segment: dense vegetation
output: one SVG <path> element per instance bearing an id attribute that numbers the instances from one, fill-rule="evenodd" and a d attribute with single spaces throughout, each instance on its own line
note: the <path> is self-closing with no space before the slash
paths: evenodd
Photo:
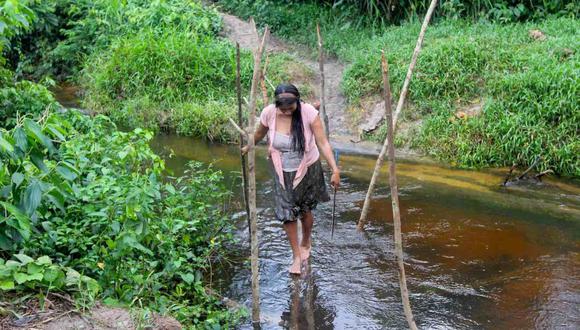
<path id="1" fill-rule="evenodd" d="M 423 151 L 448 162 L 467 167 L 519 165 L 530 165 L 537 156 L 543 156 L 540 169 L 551 169 L 563 175 L 580 177 L 580 143 L 577 136 L 580 126 L 580 109 L 577 101 L 580 75 L 578 61 L 578 9 L 574 3 L 558 2 L 557 6 L 545 1 L 544 10 L 534 10 L 534 21 L 502 24 L 489 15 L 488 7 L 480 9 L 477 22 L 446 14 L 444 1 L 437 13 L 438 18 L 429 28 L 411 87 L 408 107 L 403 112 L 406 121 L 422 120 L 423 126 L 400 138 Z M 272 1 L 219 0 L 224 8 L 244 17 L 253 16 L 260 22 L 271 25 L 277 33 L 291 40 L 315 46 L 316 40 L 315 28 L 317 20 L 321 22 L 327 50 L 350 64 L 344 75 L 342 86 L 352 109 L 360 109 L 365 100 L 380 94 L 382 84 L 379 61 L 381 49 L 385 49 L 388 55 L 391 83 L 394 98 L 398 97 L 421 23 L 416 19 L 396 25 L 374 23 L 368 17 L 364 20 L 350 11 L 309 2 L 299 6 Z M 369 139 L 382 140 L 386 131 L 383 126 Z M 471 107 L 480 108 L 479 115 L 462 115 Z M 558 15 L 545 17 L 549 12 Z M 531 30 L 539 31 L 532 35 Z"/>
<path id="2" fill-rule="evenodd" d="M 197 1 L 119 1 L 107 0 L 91 1 L 85 0 L 71 1 L 53 0 L 31 3 L 30 7 L 38 16 L 27 33 L 22 33 L 12 38 L 12 46 L 7 53 L 8 61 L 18 76 L 38 80 L 48 76 L 58 80 L 72 80 L 81 85 L 84 93 L 83 106 L 91 111 L 108 115 L 117 123 L 125 127 L 140 127 L 156 130 L 163 127 L 181 134 L 223 141 L 229 140 L 234 132 L 226 119 L 235 116 L 235 47 L 217 36 L 222 27 L 219 15 L 215 10 L 203 6 Z M 282 81 L 290 79 L 286 66 L 289 61 L 288 56 L 272 56 L 267 74 L 272 81 Z M 249 52 L 242 51 L 242 81 L 247 91 L 251 78 L 253 61 Z"/>
<path id="3" fill-rule="evenodd" d="M 212 328 L 229 327 L 240 315 L 226 311 L 217 298 L 206 292 L 204 278 L 210 265 L 225 258 L 225 244 L 232 242 L 230 222 L 219 206 L 227 196 L 220 173 L 193 163 L 183 177 L 174 178 L 167 176 L 164 163 L 149 147 L 152 132 L 138 128 L 128 132 L 120 132 L 111 119 L 101 115 L 87 117 L 75 112 L 63 111 L 49 90 L 52 80 L 42 80 L 45 85 L 24 79 L 24 65 L 0 55 L 0 226 L 0 292 L 4 307 L 16 311 L 23 298 L 31 297 L 42 302 L 50 292 L 70 292 L 82 306 L 88 306 L 98 299 L 107 303 L 137 308 L 146 316 L 152 311 L 173 315 L 186 326 Z M 3 55 L 25 54 L 18 41 L 28 38 L 44 13 L 35 11 L 35 7 L 48 4 L 35 2 L 28 8 L 22 2 L 2 1 L 0 15 Z M 22 56 L 23 61 L 31 61 L 46 55 Z M 33 64 L 29 73 L 37 72 Z"/>

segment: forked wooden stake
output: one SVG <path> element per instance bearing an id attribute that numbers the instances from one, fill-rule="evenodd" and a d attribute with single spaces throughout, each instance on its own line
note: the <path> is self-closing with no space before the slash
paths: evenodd
<path id="1" fill-rule="evenodd" d="M 413 318 L 412 310 L 410 306 L 408 289 L 407 289 L 405 272 L 403 260 L 402 238 L 401 227 L 400 213 L 396 172 L 395 150 L 393 136 L 394 138 L 394 124 L 392 118 L 391 95 L 388 71 L 388 64 L 385 58 L 384 52 L 382 52 L 382 72 L 384 88 L 384 93 L 386 117 L 388 128 L 387 137 L 388 141 L 388 157 L 390 162 L 389 169 L 389 181 L 391 194 L 394 228 L 395 254 L 397 259 L 400 289 L 405 316 L 408 324 L 411 329 L 418 329 Z"/>
<path id="2" fill-rule="evenodd" d="M 425 33 L 433 12 L 437 3 L 437 0 L 432 0 L 432 1 L 424 19 L 412 58 L 411 62 L 409 66 L 401 93 L 398 102 L 396 110 L 392 119 L 394 129 L 396 129 L 397 118 L 403 107 L 408 90 L 413 71 L 419 54 L 420 53 Z M 372 177 L 368 189 L 359 221 L 357 226 L 358 230 L 362 230 L 365 224 L 370 205 L 370 202 L 376 181 L 386 153 L 389 140 L 388 136 L 385 140 L 380 153 L 377 159 Z"/>

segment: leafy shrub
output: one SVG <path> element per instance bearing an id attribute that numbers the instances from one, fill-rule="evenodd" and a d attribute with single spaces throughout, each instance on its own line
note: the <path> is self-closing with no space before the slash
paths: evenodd
<path id="1" fill-rule="evenodd" d="M 10 128 L 15 126 L 19 116 L 29 115 L 37 119 L 44 111 L 54 111 L 58 106 L 51 92 L 43 85 L 25 80 L 14 82 L 12 80 L 12 74 L 8 73 L 4 82 L 0 82 L 0 127 Z"/>
<path id="2" fill-rule="evenodd" d="M 37 18 L 28 33 L 12 38 L 13 49 L 9 55 L 13 66 L 20 73 L 38 78 L 48 75 L 66 78 L 75 73 L 81 68 L 85 58 L 95 52 L 106 50 L 117 38 L 146 29 L 150 30 L 159 35 L 169 30 L 178 31 L 186 31 L 205 36 L 214 36 L 221 28 L 221 21 L 217 12 L 201 5 L 199 1 L 190 0 L 184 1 L 171 0 L 167 1 L 149 1 L 135 0 L 127 1 L 105 0 L 92 1 L 86 0 L 66 1 L 58 0 L 32 2 L 29 9 L 35 13 Z"/>
<path id="3" fill-rule="evenodd" d="M 7 291 L 15 290 L 20 291 L 30 290 L 73 291 L 83 291 L 84 294 L 97 295 L 101 289 L 97 282 L 91 278 L 80 274 L 73 269 L 53 264 L 51 258 L 47 256 L 42 256 L 36 259 L 36 260 L 24 254 L 15 254 L 14 258 L 18 260 L 5 260 L 0 258 L 0 290 Z"/>
<path id="4" fill-rule="evenodd" d="M 7 216 L 0 226 L 0 257 L 6 258 L 18 251 L 34 256 L 48 256 L 61 266 L 74 268 L 81 273 L 96 279 L 103 290 L 100 298 L 132 306 L 141 306 L 176 315 L 185 324 L 195 325 L 228 324 L 234 315 L 226 312 L 216 299 L 206 293 L 203 283 L 204 274 L 209 265 L 223 257 L 225 244 L 232 240 L 230 225 L 220 208 L 216 208 L 226 196 L 221 173 L 192 164 L 185 177 L 163 181 L 164 162 L 148 148 L 152 133 L 139 129 L 127 133 L 118 131 L 110 120 L 102 116 L 92 119 L 70 112 L 65 119 L 57 114 L 44 117 L 38 122 L 27 119 L 9 131 L 2 130 L 0 137 L 0 211 Z"/>
<path id="5" fill-rule="evenodd" d="M 237 135 L 231 128 L 227 118 L 235 118 L 237 106 L 235 79 L 235 49 L 229 42 L 186 32 L 168 32 L 160 37 L 151 31 L 141 31 L 140 33 L 123 38 L 113 45 L 109 51 L 91 57 L 84 72 L 83 85 L 86 91 L 85 106 L 98 112 L 107 114 L 117 122 L 129 127 L 145 127 L 151 129 L 168 128 L 184 135 L 200 136 L 212 140 L 226 141 Z M 272 56 L 268 66 L 268 76 L 273 81 L 283 81 L 290 78 L 286 70 L 287 56 Z M 253 71 L 253 61 L 250 52 L 243 50 L 241 60 L 241 79 L 244 89 L 248 91 Z"/>

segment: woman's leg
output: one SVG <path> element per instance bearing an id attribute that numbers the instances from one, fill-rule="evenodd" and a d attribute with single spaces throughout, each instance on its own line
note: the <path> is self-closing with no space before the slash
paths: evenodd
<path id="1" fill-rule="evenodd" d="M 292 249 L 293 257 L 293 262 L 289 270 L 291 274 L 301 274 L 301 253 L 299 244 L 298 240 L 297 225 L 297 221 L 292 221 L 284 223 L 284 228 L 286 232 Z"/>
<path id="2" fill-rule="evenodd" d="M 303 213 L 302 222 L 302 240 L 300 246 L 301 252 L 301 256 L 302 260 L 306 260 L 309 258 L 311 249 L 311 234 L 313 223 L 313 215 L 311 211 Z"/>

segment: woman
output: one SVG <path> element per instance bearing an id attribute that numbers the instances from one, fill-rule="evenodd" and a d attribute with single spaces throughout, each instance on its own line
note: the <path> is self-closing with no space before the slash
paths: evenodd
<path id="1" fill-rule="evenodd" d="M 300 274 L 302 261 L 306 261 L 310 257 L 311 243 L 311 233 L 313 222 L 312 210 L 316 208 L 318 203 L 330 200 L 326 187 L 322 168 L 319 158 L 319 148 L 332 169 L 331 184 L 336 190 L 339 185 L 340 177 L 339 170 L 335 162 L 332 149 L 327 139 L 317 110 L 311 105 L 301 101 L 298 89 L 293 84 L 280 84 L 275 91 L 275 103 L 264 108 L 260 117 L 260 123 L 254 135 L 256 144 L 268 134 L 269 142 L 269 157 L 274 181 L 275 213 L 278 220 L 282 222 L 290 243 L 293 255 L 293 261 L 289 270 L 290 274 Z M 302 222 L 302 241 L 298 243 L 297 222 L 300 218 Z M 242 152 L 247 152 L 249 146 L 245 146 Z"/>

